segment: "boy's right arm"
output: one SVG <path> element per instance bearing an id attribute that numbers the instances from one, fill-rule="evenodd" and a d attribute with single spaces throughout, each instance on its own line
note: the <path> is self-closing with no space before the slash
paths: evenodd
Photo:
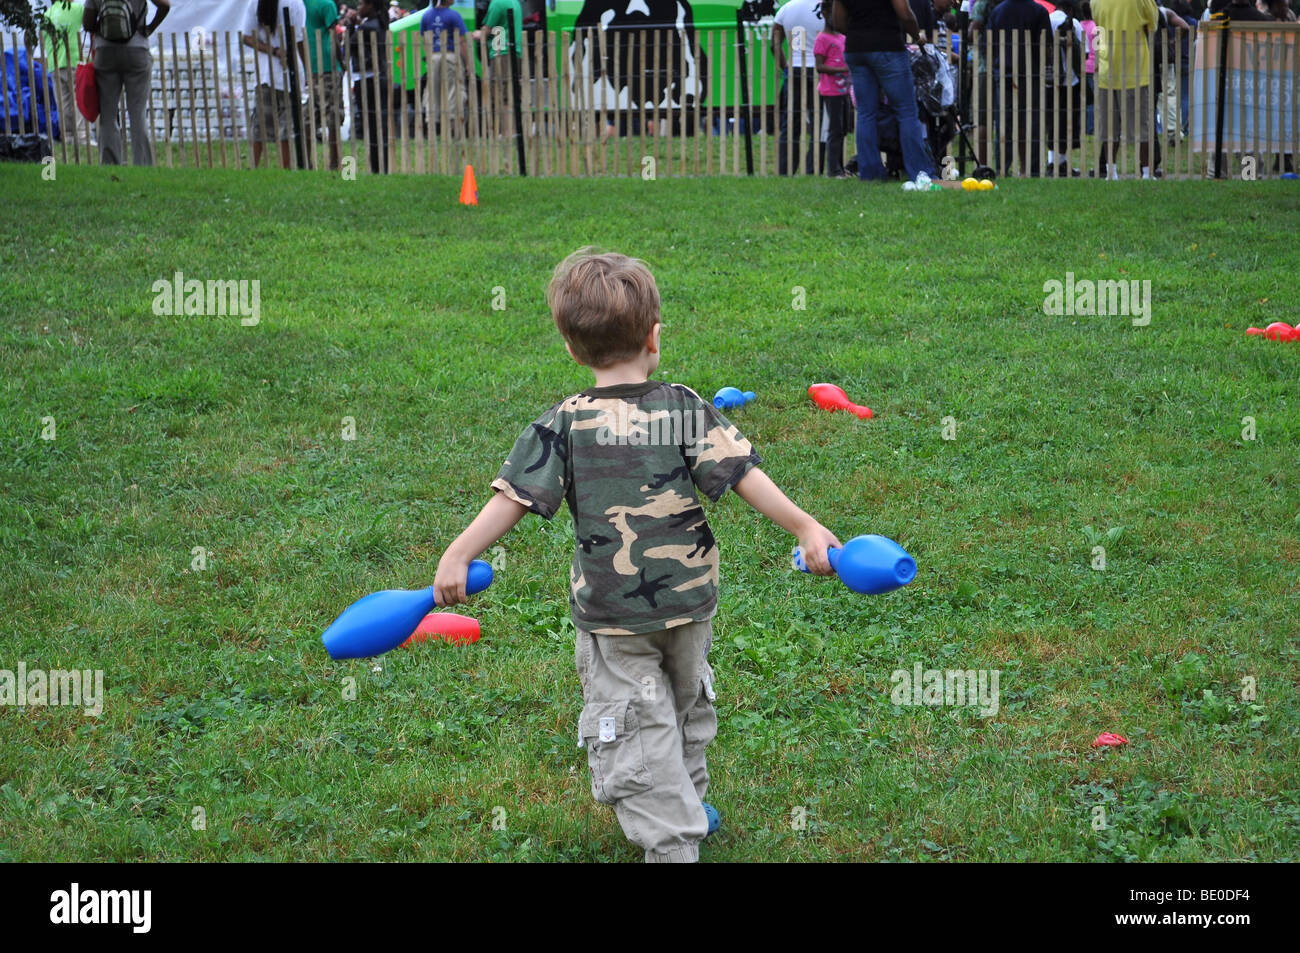
<path id="1" fill-rule="evenodd" d="M 528 511 L 526 507 L 497 491 L 472 522 L 445 551 L 440 559 L 433 584 L 439 605 L 445 607 L 465 602 L 467 598 L 466 581 L 469 563 L 513 528 Z"/>

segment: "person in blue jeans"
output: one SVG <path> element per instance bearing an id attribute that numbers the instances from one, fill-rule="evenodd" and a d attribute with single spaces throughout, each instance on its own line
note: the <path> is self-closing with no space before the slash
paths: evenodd
<path id="1" fill-rule="evenodd" d="M 843 0 L 834 7 L 838 29 L 846 35 L 845 60 L 850 72 L 857 111 L 856 141 L 859 178 L 863 180 L 885 180 L 886 172 L 881 156 L 877 120 L 882 92 L 897 114 L 905 167 L 908 179 L 925 185 L 933 171 L 916 104 L 910 57 L 904 46 L 904 31 L 919 44 L 921 40 L 919 26 L 907 0 Z"/>

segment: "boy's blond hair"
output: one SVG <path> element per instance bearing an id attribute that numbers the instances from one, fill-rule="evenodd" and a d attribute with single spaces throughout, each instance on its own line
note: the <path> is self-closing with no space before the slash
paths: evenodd
<path id="1" fill-rule="evenodd" d="M 660 319 L 660 295 L 654 279 L 644 262 L 618 253 L 599 253 L 589 245 L 569 255 L 556 268 L 547 289 L 547 300 L 557 327 L 575 356 L 582 364 L 598 369 L 635 357 L 640 354 L 653 327 Z"/>

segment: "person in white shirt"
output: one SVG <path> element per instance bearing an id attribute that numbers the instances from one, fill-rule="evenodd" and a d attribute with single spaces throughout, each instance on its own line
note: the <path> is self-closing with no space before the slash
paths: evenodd
<path id="1" fill-rule="evenodd" d="M 256 51 L 255 63 L 258 79 L 254 108 L 249 123 L 254 167 L 260 164 L 264 143 L 268 141 L 278 141 L 282 168 L 290 168 L 290 143 L 294 133 L 287 56 L 296 56 L 300 88 L 305 88 L 309 75 L 305 42 L 306 12 L 302 0 L 250 0 L 241 31 L 242 42 Z M 284 37 L 283 14 L 287 9 L 294 36 L 286 42 Z"/>
<path id="2" fill-rule="evenodd" d="M 797 166 L 800 160 L 800 140 L 805 128 L 810 140 L 804 157 L 805 173 L 814 175 L 813 152 L 814 111 L 821 108 L 816 92 L 818 78 L 814 49 L 816 37 L 825 28 L 821 0 L 790 0 L 777 11 L 771 37 L 771 47 L 777 68 L 784 76 L 778 100 L 778 175 L 791 174 L 791 164 Z M 789 37 L 790 56 L 786 56 L 784 42 Z"/>

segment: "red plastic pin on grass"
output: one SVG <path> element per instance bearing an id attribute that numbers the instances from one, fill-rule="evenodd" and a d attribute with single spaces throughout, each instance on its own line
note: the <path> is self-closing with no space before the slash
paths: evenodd
<path id="1" fill-rule="evenodd" d="M 1265 328 L 1251 327 L 1247 328 L 1245 334 L 1252 336 L 1262 336 L 1275 341 L 1289 341 L 1300 342 L 1300 323 L 1293 327 L 1283 322 L 1273 322 Z"/>
<path id="2" fill-rule="evenodd" d="M 1127 744 L 1128 740 L 1117 734 L 1109 732 L 1103 732 L 1093 741 L 1091 746 L 1094 748 L 1105 747 L 1119 747 Z"/>
<path id="3" fill-rule="evenodd" d="M 480 624 L 477 619 L 448 612 L 437 612 L 426 615 L 410 638 L 402 644 L 407 647 L 425 641 L 431 637 L 440 638 L 451 644 L 468 644 L 479 641 L 480 635 Z"/>
<path id="4" fill-rule="evenodd" d="M 843 410 L 853 414 L 860 419 L 870 419 L 874 416 L 871 408 L 863 405 L 858 405 L 849 400 L 845 392 L 837 386 L 829 383 L 817 383 L 810 386 L 808 390 L 809 395 L 817 406 L 826 410 Z"/>

